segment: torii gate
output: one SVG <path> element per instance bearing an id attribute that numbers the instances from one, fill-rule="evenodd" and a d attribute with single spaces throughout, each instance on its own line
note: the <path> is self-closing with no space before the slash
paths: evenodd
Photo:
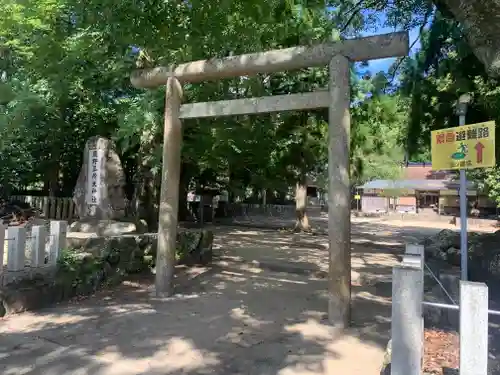
<path id="1" fill-rule="evenodd" d="M 328 187 L 329 289 L 328 312 L 330 323 L 340 329 L 349 326 L 351 291 L 350 209 L 349 155 L 350 137 L 350 113 L 349 61 L 362 61 L 408 55 L 408 32 L 397 32 L 306 47 L 302 46 L 223 58 L 190 62 L 168 68 L 160 67 L 132 72 L 131 83 L 138 88 L 154 88 L 166 84 L 166 105 L 165 112 L 162 172 L 156 269 L 156 292 L 158 296 L 172 295 L 175 258 L 182 136 L 181 119 L 235 115 L 310 109 L 324 107 L 329 107 L 328 160 L 329 183 Z M 235 77 L 328 65 L 330 77 L 329 91 L 325 91 L 244 99 L 194 103 L 181 105 L 182 93 L 181 83 L 189 83 Z"/>

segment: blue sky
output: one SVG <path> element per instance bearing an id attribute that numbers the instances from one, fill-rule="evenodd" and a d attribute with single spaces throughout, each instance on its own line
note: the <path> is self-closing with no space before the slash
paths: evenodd
<path id="1" fill-rule="evenodd" d="M 381 71 L 387 72 L 391 65 L 395 62 L 396 58 L 388 58 L 382 59 L 369 61 L 369 65 L 368 69 L 373 75 Z M 394 29 L 390 27 L 380 27 L 376 31 L 363 33 L 364 36 L 367 36 L 379 34 L 384 34 L 396 31 L 400 31 Z M 412 45 L 419 36 L 419 28 L 416 28 L 410 31 L 409 45 Z M 420 49 L 421 45 L 419 39 L 415 44 L 410 52 L 410 54 L 414 53 Z"/>

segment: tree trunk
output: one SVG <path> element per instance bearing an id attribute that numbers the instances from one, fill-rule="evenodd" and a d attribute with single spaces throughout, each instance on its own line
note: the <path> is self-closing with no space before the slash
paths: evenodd
<path id="1" fill-rule="evenodd" d="M 156 140 L 154 135 L 148 130 L 141 133 L 140 146 L 137 155 L 137 166 L 134 178 L 134 190 L 132 200 L 130 207 L 131 210 L 130 215 L 135 216 L 146 221 L 149 231 L 153 231 L 157 230 L 158 224 L 159 182 L 160 183 L 160 176 L 155 176 L 152 172 L 149 160 L 154 147 L 161 139 Z"/>
<path id="2" fill-rule="evenodd" d="M 500 76 L 500 29 L 498 26 L 500 23 L 500 0 L 478 0 L 474 1 L 470 0 L 434 0 L 435 4 L 439 7 L 444 5 L 453 15 L 456 20 L 462 24 L 469 43 L 475 55 L 485 66 L 488 73 L 493 76 Z"/>
<path id="3" fill-rule="evenodd" d="M 141 161 L 136 176 L 136 181 L 134 189 L 133 200 L 131 206 L 132 210 L 131 215 L 136 216 L 141 219 L 144 219 L 148 225 L 148 230 L 152 231 L 157 229 L 158 215 L 157 205 L 158 197 L 158 190 L 155 185 L 155 179 L 150 170 L 149 166 Z"/>
<path id="4" fill-rule="evenodd" d="M 54 197 L 59 193 L 59 183 L 60 163 L 59 161 L 60 157 L 60 153 L 58 150 L 54 150 L 51 156 L 51 167 L 46 174 L 46 178 L 45 185 L 47 188 L 49 196 Z"/>
<path id="5" fill-rule="evenodd" d="M 302 230 L 305 231 L 309 231 L 310 227 L 306 210 L 307 208 L 307 188 L 305 179 L 300 180 L 302 181 L 297 182 L 296 187 L 295 199 L 296 203 L 296 219 L 295 230 L 298 231 Z"/>
<path id="6" fill-rule="evenodd" d="M 188 173 L 189 164 L 185 163 L 181 163 L 180 181 L 179 190 L 179 196 L 178 219 L 179 222 L 186 221 L 189 215 L 189 212 L 187 204 L 188 185 L 189 185 L 190 176 Z"/>

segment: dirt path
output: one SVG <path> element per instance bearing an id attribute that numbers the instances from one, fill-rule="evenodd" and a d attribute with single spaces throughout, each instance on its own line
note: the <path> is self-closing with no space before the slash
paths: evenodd
<path id="1" fill-rule="evenodd" d="M 215 247 L 221 258 L 212 267 L 190 269 L 188 277 L 179 278 L 179 295 L 169 299 L 152 298 L 152 280 L 143 278 L 129 281 L 116 289 L 101 292 L 89 299 L 71 303 L 34 313 L 26 313 L 0 321 L 0 373 L 4 375 L 133 375 L 140 374 L 297 375 L 328 374 L 370 375 L 379 373 L 390 329 L 390 275 L 405 236 L 395 231 L 382 231 L 376 226 L 354 224 L 353 229 L 353 299 L 352 328 L 342 337 L 335 337 L 326 321 L 326 281 L 324 276 L 327 266 L 326 236 L 294 235 L 271 231 L 231 228 L 217 228 Z M 407 230 L 407 236 L 419 235 Z"/>

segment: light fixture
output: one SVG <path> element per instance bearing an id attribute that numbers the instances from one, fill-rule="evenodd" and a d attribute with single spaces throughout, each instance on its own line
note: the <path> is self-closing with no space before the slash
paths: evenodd
<path id="1" fill-rule="evenodd" d="M 458 103 L 463 104 L 467 104 L 471 102 L 472 98 L 470 94 L 469 93 L 465 93 L 459 96 Z"/>
<path id="2" fill-rule="evenodd" d="M 472 97 L 469 93 L 465 93 L 461 95 L 460 96 L 456 105 L 456 114 L 459 116 L 465 116 L 467 111 L 468 104 L 472 101 Z"/>

